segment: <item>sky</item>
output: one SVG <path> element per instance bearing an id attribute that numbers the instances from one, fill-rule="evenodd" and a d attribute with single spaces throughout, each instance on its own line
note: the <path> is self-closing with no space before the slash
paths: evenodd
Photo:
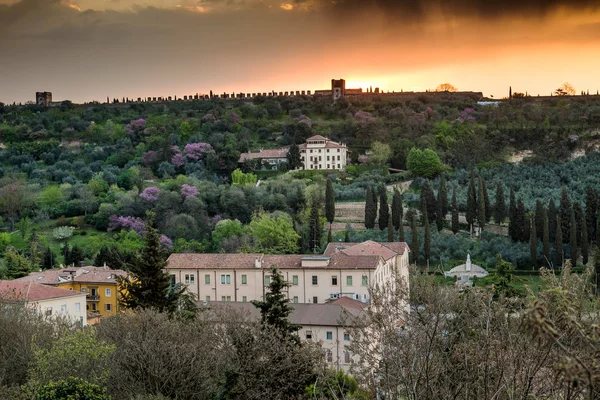
<path id="1" fill-rule="evenodd" d="M 69 99 L 77 103 L 116 97 L 179 96 L 201 93 L 290 91 L 328 89 L 332 78 L 345 78 L 348 88 L 378 87 L 385 91 L 423 91 L 447 82 L 462 90 L 482 91 L 485 96 L 506 97 L 510 85 L 514 92 L 548 95 L 566 81 L 577 90 L 596 93 L 600 86 L 600 1 L 596 0 L 0 0 L 0 103 L 34 101 L 36 91 L 51 91 L 55 101 Z"/>

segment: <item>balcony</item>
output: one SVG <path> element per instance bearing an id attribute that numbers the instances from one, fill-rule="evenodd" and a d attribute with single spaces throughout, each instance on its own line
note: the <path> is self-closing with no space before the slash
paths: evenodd
<path id="1" fill-rule="evenodd" d="M 86 300 L 89 301 L 96 302 L 100 300 L 100 296 L 98 295 L 93 295 L 89 294 L 87 295 L 86 296 Z"/>

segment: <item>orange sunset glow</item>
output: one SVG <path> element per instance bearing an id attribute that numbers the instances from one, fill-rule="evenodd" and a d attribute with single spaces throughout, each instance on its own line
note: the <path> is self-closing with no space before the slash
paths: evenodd
<path id="1" fill-rule="evenodd" d="M 366 1 L 344 0 L 333 2 L 324 0 L 290 1 L 153 0 L 109 2 L 97 0 L 0 0 L 0 49 L 3 55 L 0 79 L 0 102 L 25 102 L 40 88 L 79 102 L 104 99 L 109 97 L 180 96 L 193 93 L 310 90 L 327 88 L 331 78 L 346 78 L 348 87 L 364 88 L 378 87 L 385 91 L 422 91 L 435 88 L 440 83 L 449 82 L 461 90 L 482 91 L 486 96 L 505 97 L 509 88 L 534 95 L 547 95 L 566 80 L 578 91 L 596 92 L 600 87 L 600 79 L 596 71 L 600 56 L 600 9 L 595 1 L 544 1 L 540 0 L 508 1 L 494 5 L 481 0 L 422 1 L 418 3 L 407 1 Z"/>

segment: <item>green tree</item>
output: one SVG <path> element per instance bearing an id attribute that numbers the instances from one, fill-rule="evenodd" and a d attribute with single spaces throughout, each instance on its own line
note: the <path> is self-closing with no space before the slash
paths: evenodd
<path id="1" fill-rule="evenodd" d="M 536 206 L 535 210 L 534 219 L 536 226 L 536 231 L 540 239 L 542 237 L 544 220 L 544 216 L 545 212 L 543 204 L 540 200 L 536 200 Z"/>
<path id="2" fill-rule="evenodd" d="M 371 146 L 370 150 L 369 159 L 370 162 L 378 166 L 386 166 L 388 163 L 392 154 L 392 151 L 390 145 L 378 141 L 374 141 Z"/>
<path id="3" fill-rule="evenodd" d="M 457 234 L 459 230 L 459 215 L 457 202 L 456 193 L 456 187 L 453 187 L 452 202 L 452 208 L 451 225 L 452 233 Z"/>
<path id="4" fill-rule="evenodd" d="M 325 216 L 330 225 L 331 230 L 331 225 L 335 218 L 335 194 L 332 182 L 329 178 L 326 185 L 325 204 Z"/>
<path id="5" fill-rule="evenodd" d="M 21 238 L 24 240 L 28 232 L 28 231 L 32 224 L 31 219 L 28 217 L 24 217 L 19 220 L 16 225 L 16 228 L 19 230 Z"/>
<path id="6" fill-rule="evenodd" d="M 531 225 L 530 230 L 530 262 L 532 267 L 535 268 L 537 267 L 537 238 L 536 225 L 535 221 L 531 218 L 530 225 Z"/>
<path id="7" fill-rule="evenodd" d="M 573 208 L 571 208 L 570 224 L 569 229 L 569 233 L 570 237 L 569 242 L 570 257 L 572 264 L 572 266 L 576 266 L 577 262 L 578 254 L 577 231 L 577 224 L 576 219 L 575 212 Z"/>
<path id="8" fill-rule="evenodd" d="M 298 145 L 294 143 L 292 143 L 287 154 L 287 159 L 289 166 L 290 169 L 293 170 L 299 169 L 302 165 L 300 150 Z"/>
<path id="9" fill-rule="evenodd" d="M 561 268 L 564 260 L 563 243 L 562 224 L 557 221 L 561 220 L 557 218 L 556 230 L 555 241 L 555 268 Z"/>
<path id="10" fill-rule="evenodd" d="M 519 294 L 518 290 L 514 287 L 514 271 L 515 269 L 513 264 L 504 260 L 500 254 L 498 254 L 495 269 L 496 270 L 492 278 L 494 284 L 495 294 L 496 297 L 502 296 L 513 297 Z"/>
<path id="11" fill-rule="evenodd" d="M 450 210 L 449 206 L 447 186 L 446 175 L 445 173 L 440 173 L 440 180 L 438 190 L 438 202 L 441 206 L 441 211 L 444 218 Z M 441 202 L 439 199 L 441 196 Z"/>
<path id="12" fill-rule="evenodd" d="M 317 203 L 313 201 L 311 207 L 310 215 L 309 220 L 309 247 L 312 252 L 316 254 L 321 245 L 322 229 L 319 210 Z"/>
<path id="13" fill-rule="evenodd" d="M 147 218 L 146 229 L 143 248 L 135 253 L 129 266 L 129 277 L 117 277 L 122 306 L 131 309 L 155 309 L 161 312 L 173 313 L 179 309 L 180 298 L 184 293 L 185 289 L 181 286 L 178 291 L 171 287 L 170 279 L 165 269 L 167 262 L 167 254 L 164 248 L 160 243 L 160 235 L 155 226 L 155 216 L 154 212 L 147 212 Z"/>
<path id="14" fill-rule="evenodd" d="M 212 236 L 213 247 L 216 249 L 220 248 L 223 241 L 232 237 L 237 236 L 241 236 L 245 233 L 242 223 L 238 220 L 223 219 L 216 224 L 211 236 Z"/>
<path id="15" fill-rule="evenodd" d="M 413 210 L 411 213 L 411 230 L 412 236 L 411 247 L 413 255 L 413 260 L 415 264 L 416 264 L 419 258 L 419 238 L 417 226 L 417 216 L 416 214 Z"/>
<path id="16" fill-rule="evenodd" d="M 71 400 L 111 400 L 111 397 L 107 394 L 106 389 L 80 378 L 71 377 L 66 380 L 62 380 L 55 382 L 50 382 L 35 393 L 33 400 Z"/>
<path id="17" fill-rule="evenodd" d="M 547 214 L 548 218 L 549 237 L 551 242 L 554 242 L 556 238 L 556 234 L 557 230 L 556 226 L 557 222 L 557 213 L 555 204 L 553 199 L 551 199 L 549 203 Z"/>
<path id="18" fill-rule="evenodd" d="M 403 220 L 403 216 L 401 215 L 400 217 L 398 233 L 398 241 L 400 242 L 404 242 L 405 240 L 404 227 Z"/>
<path id="19" fill-rule="evenodd" d="M 252 184 L 256 184 L 258 179 L 256 175 L 251 173 L 244 173 L 239 169 L 237 169 L 233 171 L 231 175 L 232 179 L 232 184 L 235 185 L 240 186 Z"/>
<path id="20" fill-rule="evenodd" d="M 498 183 L 496 190 L 494 211 L 494 221 L 498 224 L 502 223 L 506 218 L 506 205 L 504 195 L 504 191 L 502 183 Z"/>
<path id="21" fill-rule="evenodd" d="M 438 208 L 436 199 L 433 191 L 430 185 L 429 180 L 425 180 L 421 188 L 421 207 L 424 214 L 430 221 L 435 221 L 436 217 L 437 208 Z"/>
<path id="22" fill-rule="evenodd" d="M 517 202 L 517 210 L 515 216 L 515 227 L 516 241 L 527 242 L 529 238 L 527 221 L 527 217 L 526 212 L 523 201 L 520 198 Z"/>
<path id="23" fill-rule="evenodd" d="M 586 215 L 586 222 L 588 234 L 588 239 L 591 241 L 595 241 L 596 237 L 596 224 L 597 218 L 598 200 L 598 196 L 596 191 L 592 187 L 588 187 L 586 193 L 586 207 L 585 211 Z"/>
<path id="24" fill-rule="evenodd" d="M 561 227 L 563 235 L 563 240 L 566 244 L 569 239 L 570 241 L 570 219 L 572 208 L 572 204 L 569 198 L 566 187 L 562 186 L 561 197 L 559 209 Z"/>
<path id="25" fill-rule="evenodd" d="M 271 270 L 271 277 L 269 286 L 269 290 L 265 293 L 263 301 L 257 300 L 252 301 L 252 304 L 260 310 L 261 316 L 261 323 L 264 329 L 273 329 L 285 338 L 293 341 L 299 344 L 299 338 L 296 333 L 301 329 L 301 326 L 290 323 L 289 316 L 293 310 L 289 303 L 287 296 L 287 290 L 291 285 L 284 280 L 283 276 L 274 266 Z"/>
<path id="26" fill-rule="evenodd" d="M 368 185 L 366 193 L 365 212 L 365 227 L 368 229 L 373 229 L 375 225 L 375 221 L 377 216 L 377 205 L 373 198 L 372 187 Z"/>
<path id="27" fill-rule="evenodd" d="M 394 192 L 392 202 L 392 219 L 393 225 L 396 230 L 400 229 L 403 213 L 402 195 L 398 189 L 394 189 Z"/>
<path id="28" fill-rule="evenodd" d="M 595 287 L 596 295 L 600 294 L 600 249 L 598 246 L 594 246 L 594 275 Z"/>
<path id="29" fill-rule="evenodd" d="M 52 186 L 48 186 L 40 192 L 38 199 L 38 203 L 41 208 L 49 208 L 53 209 L 58 207 L 64 202 L 63 191 L 59 186 L 53 185 Z"/>
<path id="30" fill-rule="evenodd" d="M 26 276 L 30 273 L 32 269 L 32 265 L 29 259 L 23 255 L 17 250 L 13 247 L 8 247 L 5 253 L 5 266 L 6 270 L 5 274 L 7 279 L 15 279 L 20 278 Z"/>
<path id="31" fill-rule="evenodd" d="M 471 169 L 470 179 L 468 189 L 467 198 L 467 202 L 466 219 L 469 226 L 470 232 L 477 218 L 477 211 L 478 207 L 475 182 L 475 173 L 473 169 Z"/>
<path id="32" fill-rule="evenodd" d="M 478 200 L 477 211 L 477 218 L 478 224 L 482 233 L 485 226 L 487 220 L 486 213 L 485 195 L 484 188 L 484 183 L 483 179 L 481 175 L 479 175 L 479 180 L 477 200 Z"/>
<path id="33" fill-rule="evenodd" d="M 417 148 L 413 147 L 410 151 L 407 157 L 407 168 L 413 175 L 431 178 L 441 172 L 443 168 L 441 161 L 437 153 L 430 149 L 421 150 Z"/>
<path id="34" fill-rule="evenodd" d="M 519 241 L 518 236 L 515 229 L 516 225 L 517 204 L 515 196 L 514 188 L 511 187 L 509 199 L 509 222 L 508 231 L 509 235 L 513 241 Z"/>
<path id="35" fill-rule="evenodd" d="M 249 225 L 250 234 L 256 239 L 256 251 L 272 254 L 293 254 L 298 252 L 298 246 L 299 236 L 294 229 L 292 219 L 288 214 L 282 213 L 276 216 L 270 215 L 264 212 L 258 212 L 253 217 Z M 313 201 L 313 207 L 318 207 L 317 203 Z M 319 225 L 319 241 L 321 229 Z M 312 222 L 312 212 L 311 214 L 311 224 Z"/>
<path id="36" fill-rule="evenodd" d="M 424 251 L 423 251 L 426 264 L 429 265 L 429 262 L 431 254 L 431 233 L 430 224 L 427 218 L 425 218 L 424 235 Z"/>
<path id="37" fill-rule="evenodd" d="M 393 226 L 391 213 L 387 213 L 390 215 L 388 215 L 387 234 L 387 241 L 390 242 L 394 242 L 394 226 Z"/>
<path id="38" fill-rule="evenodd" d="M 380 200 L 379 214 L 378 223 L 380 230 L 387 228 L 389 217 L 389 209 L 387 195 L 387 191 L 385 185 L 381 185 L 379 190 Z"/>
<path id="39" fill-rule="evenodd" d="M 589 260 L 589 244 L 588 231 L 585 216 L 583 216 L 582 219 L 582 230 L 580 247 L 581 247 L 582 264 L 586 266 Z"/>
<path id="40" fill-rule="evenodd" d="M 542 237 L 543 241 L 543 253 L 544 259 L 546 263 L 550 264 L 550 245 L 549 226 L 547 214 L 545 208 L 542 208 L 543 216 L 543 233 Z"/>
<path id="41" fill-rule="evenodd" d="M 42 269 L 46 270 L 54 268 L 57 262 L 57 258 L 56 254 L 52 251 L 50 247 L 47 247 L 45 251 L 44 252 L 42 264 Z"/>

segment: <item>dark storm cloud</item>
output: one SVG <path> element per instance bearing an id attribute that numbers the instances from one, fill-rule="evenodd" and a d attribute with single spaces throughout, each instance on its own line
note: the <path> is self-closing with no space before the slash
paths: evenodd
<path id="1" fill-rule="evenodd" d="M 430 13 L 436 13 L 454 17 L 478 17 L 492 19 L 496 17 L 514 16 L 519 17 L 544 17 L 549 13 L 561 9 L 566 9 L 572 11 L 579 11 L 596 9 L 600 8 L 600 2 L 596 0 L 317 0 L 317 3 L 335 13 L 360 15 L 370 11 L 380 12 L 392 18 L 409 19 L 426 19 Z M 306 0 L 296 0 L 297 4 Z"/>

